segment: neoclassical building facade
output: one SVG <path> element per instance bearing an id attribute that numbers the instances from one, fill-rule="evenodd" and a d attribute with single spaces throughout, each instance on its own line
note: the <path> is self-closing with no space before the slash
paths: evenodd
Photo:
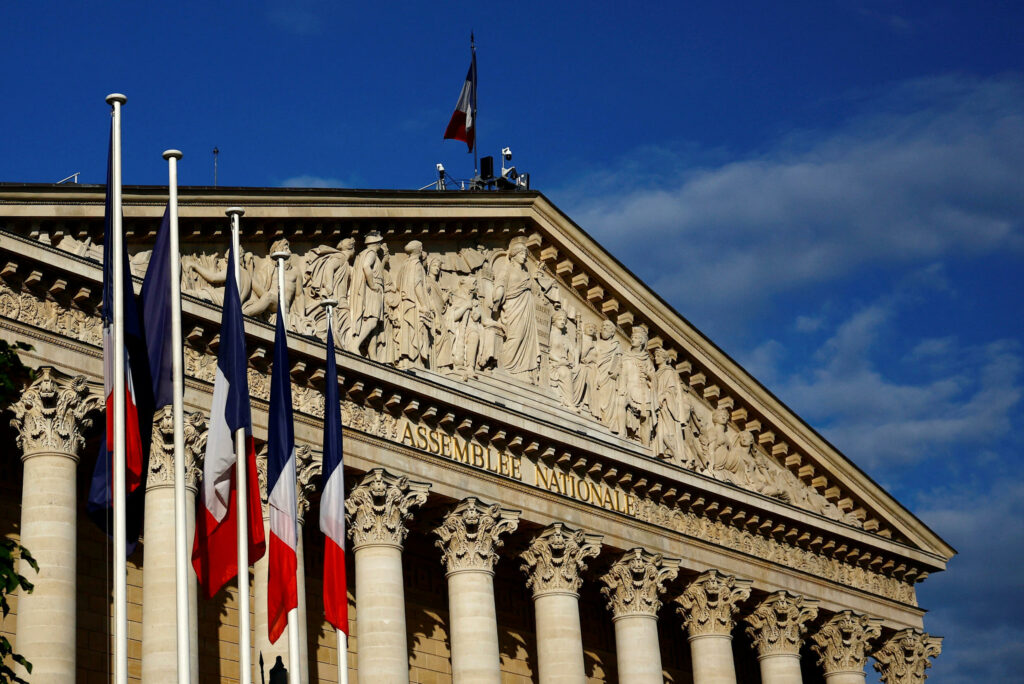
<path id="1" fill-rule="evenodd" d="M 255 437 L 265 439 L 278 285 L 270 253 L 288 249 L 285 285 L 298 455 L 301 660 L 302 681 L 335 682 L 339 657 L 359 682 L 851 683 L 873 666 L 886 684 L 921 682 L 942 641 L 926 632 L 914 585 L 944 567 L 955 551 L 650 290 L 538 192 L 417 192 L 182 187 L 180 195 L 189 491 L 194 510 L 214 378 L 228 235 L 227 207 L 243 207 L 241 277 Z M 16 596 L 2 630 L 35 666 L 31 682 L 105 681 L 109 666 L 110 544 L 85 516 L 86 489 L 98 447 L 102 386 L 100 302 L 104 187 L 0 184 L 0 335 L 32 346 L 20 355 L 38 373 L 4 418 L 0 437 L 0 533 L 21 539 L 41 565 L 32 594 Z M 131 676 L 151 683 L 172 681 L 176 671 L 171 416 L 161 412 L 155 421 L 142 543 L 128 562 Z M 323 542 L 318 524 L 326 323 L 322 300 L 334 299 L 348 492 L 350 652 L 338 655 L 320 596 Z M 209 601 L 196 598 L 193 576 L 193 682 L 238 680 L 236 581 Z M 140 284 L 166 199 L 165 187 L 126 187 L 123 207 L 132 269 Z M 266 558 L 251 571 L 253 663 L 287 660 L 286 640 L 267 641 Z"/>

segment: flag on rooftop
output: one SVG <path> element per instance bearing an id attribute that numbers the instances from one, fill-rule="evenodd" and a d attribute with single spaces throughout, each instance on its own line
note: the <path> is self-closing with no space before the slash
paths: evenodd
<path id="1" fill-rule="evenodd" d="M 477 102 L 477 69 L 475 51 L 454 112 L 451 118 L 444 135 L 444 139 L 454 139 L 466 142 L 469 150 L 473 151 L 475 142 Z"/>

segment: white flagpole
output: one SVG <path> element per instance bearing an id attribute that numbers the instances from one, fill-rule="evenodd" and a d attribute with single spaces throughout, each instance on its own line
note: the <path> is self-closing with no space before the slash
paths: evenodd
<path id="1" fill-rule="evenodd" d="M 339 684 L 348 684 L 347 649 L 347 634 L 340 629 L 336 629 L 338 670 L 338 680 Z M 324 306 L 326 313 L 327 329 L 333 333 L 333 307 L 337 304 L 337 300 L 333 299 L 323 299 L 320 304 Z M 342 519 L 342 533 L 344 536 L 344 516 Z"/>
<path id="2" fill-rule="evenodd" d="M 298 615 L 296 607 L 288 611 L 287 619 L 288 629 L 289 680 L 290 684 L 301 684 L 301 672 Z M 285 298 L 285 263 L 290 254 L 286 251 L 277 251 L 270 256 L 277 260 L 278 300 L 278 316 L 282 318 L 283 325 L 287 328 L 287 308 Z M 284 381 L 288 381 L 288 369 L 284 369 L 286 373 Z"/>
<path id="3" fill-rule="evenodd" d="M 240 427 L 235 434 L 236 466 L 236 505 L 237 531 L 238 581 L 239 672 L 240 684 L 250 684 L 252 675 L 251 655 L 248 542 L 247 460 L 245 429 Z M 231 235 L 234 258 L 235 283 L 239 282 L 240 241 L 239 236 L 239 217 L 244 214 L 244 209 L 233 207 L 225 210 L 231 221 Z"/>
<path id="4" fill-rule="evenodd" d="M 134 291 L 127 293 L 123 291 L 124 277 L 122 215 L 121 128 L 121 107 L 127 100 L 123 94 L 116 93 L 106 96 L 106 102 L 112 106 L 112 160 L 111 255 L 106 255 L 113 260 L 112 278 L 114 331 L 113 338 L 114 372 L 113 382 L 114 410 L 113 430 L 114 434 L 113 468 L 114 560 L 114 684 L 126 684 L 128 675 L 127 639 L 127 608 L 126 499 L 126 403 L 124 317 L 124 296 L 134 296 Z"/>
<path id="5" fill-rule="evenodd" d="M 162 156 L 168 161 L 169 177 L 169 244 L 171 311 L 171 338 L 172 358 L 174 454 L 175 546 L 175 579 L 177 646 L 177 671 L 179 684 L 191 684 L 190 606 L 188 570 L 186 491 L 186 468 L 184 455 L 183 368 L 180 293 L 180 263 L 178 211 L 177 162 L 183 155 L 179 150 L 166 150 Z"/>

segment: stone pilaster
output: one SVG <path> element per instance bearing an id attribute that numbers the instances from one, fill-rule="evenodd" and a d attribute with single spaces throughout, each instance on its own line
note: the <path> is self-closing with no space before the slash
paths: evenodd
<path id="1" fill-rule="evenodd" d="M 746 618 L 748 625 L 746 630 L 758 651 L 762 684 L 799 684 L 802 680 L 800 661 L 800 651 L 807 628 L 807 623 L 818 616 L 817 601 L 780 591 L 772 594 L 762 600 Z"/>
<path id="2" fill-rule="evenodd" d="M 439 539 L 436 543 L 442 553 L 442 562 L 446 569 L 449 593 L 452 681 L 469 684 L 501 684 L 500 660 L 493 583 L 494 568 L 499 558 L 498 551 L 503 544 L 501 535 L 515 531 L 518 526 L 519 512 L 505 509 L 496 504 L 486 505 L 471 496 L 456 505 L 436 530 Z"/>
<path id="3" fill-rule="evenodd" d="M 927 676 L 924 671 L 931 666 L 930 660 L 941 653 L 942 639 L 914 629 L 907 629 L 897 632 L 887 640 L 872 654 L 876 661 L 874 666 L 884 684 L 923 684 Z"/>
<path id="4" fill-rule="evenodd" d="M 691 582 L 677 599 L 690 642 L 694 684 L 735 684 L 736 679 L 732 648 L 733 617 L 738 611 L 739 605 L 749 597 L 751 581 L 720 574 L 716 569 L 704 573 Z"/>
<path id="5" fill-rule="evenodd" d="M 665 591 L 665 583 L 677 577 L 679 561 L 648 552 L 641 548 L 634 548 L 623 555 L 601 579 L 607 585 L 601 589 L 613 614 L 615 628 L 617 658 L 620 681 L 641 684 L 659 684 L 663 681 L 657 623 L 657 615 L 662 603 L 658 596 Z"/>
<path id="6" fill-rule="evenodd" d="M 567 528 L 561 523 L 555 523 L 536 536 L 527 550 L 521 554 L 522 568 L 527 575 L 527 586 L 533 589 L 540 684 L 567 684 L 585 681 L 584 659 L 578 601 L 578 591 L 583 581 L 581 574 L 586 568 L 586 560 L 599 555 L 602 537 Z"/>
<path id="7" fill-rule="evenodd" d="M 160 410 L 155 417 L 145 500 L 142 626 L 142 682 L 164 682 L 177 680 L 177 636 L 175 552 L 174 453 L 173 412 L 169 406 Z M 183 429 L 186 485 L 186 537 L 190 551 L 195 531 L 196 496 L 202 473 L 201 461 L 205 447 L 207 429 L 206 420 L 202 414 L 185 412 Z M 188 598 L 190 607 L 191 681 L 198 681 L 198 637 L 196 602 L 197 590 L 195 573 L 188 567 Z"/>
<path id="8" fill-rule="evenodd" d="M 14 417 L 11 421 L 24 465 L 20 542 L 33 554 L 40 567 L 38 575 L 25 564 L 19 570 L 35 584 L 34 592 L 19 596 L 17 632 L 14 647 L 34 665 L 31 681 L 37 684 L 74 682 L 76 674 L 76 582 L 77 532 L 76 474 L 80 448 L 85 444 L 83 434 L 91 425 L 90 412 L 101 406 L 102 398 L 91 391 L 84 376 L 69 377 L 50 367 L 41 367 L 36 379 L 11 407 Z"/>
<path id="9" fill-rule="evenodd" d="M 834 616 L 812 635 L 812 647 L 819 657 L 819 665 L 822 666 L 827 684 L 862 684 L 865 680 L 864 665 L 869 642 L 881 634 L 880 620 L 875 619 L 849 611 L 842 611 Z"/>
<path id="10" fill-rule="evenodd" d="M 346 498 L 346 525 L 353 542 L 356 571 L 356 600 L 358 615 L 358 661 L 360 682 L 408 682 L 409 674 L 401 550 L 408 531 L 407 525 L 414 509 L 426 501 L 429 484 L 411 482 L 405 477 L 394 476 L 379 468 L 369 471 Z"/>

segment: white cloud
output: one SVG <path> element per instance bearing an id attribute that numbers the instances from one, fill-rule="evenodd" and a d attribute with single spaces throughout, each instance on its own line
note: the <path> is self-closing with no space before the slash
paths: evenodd
<path id="1" fill-rule="evenodd" d="M 342 179 L 327 177 L 322 177 L 311 175 L 299 175 L 284 180 L 281 184 L 282 187 L 304 188 L 344 188 L 348 186 Z"/>
<path id="2" fill-rule="evenodd" d="M 1009 78 L 980 81 L 953 76 L 906 83 L 863 105 L 871 114 L 850 120 L 838 130 L 797 132 L 777 142 L 764 152 L 726 163 L 692 168 L 692 150 L 643 149 L 615 169 L 596 172 L 576 186 L 553 193 L 581 225 L 650 282 L 653 288 L 695 318 L 741 314 L 774 294 L 843 277 L 868 264 L 904 267 L 950 256 L 969 257 L 1001 250 L 1024 251 L 1024 89 L 1024 81 Z M 654 176 L 644 168 L 656 168 L 662 175 Z"/>

